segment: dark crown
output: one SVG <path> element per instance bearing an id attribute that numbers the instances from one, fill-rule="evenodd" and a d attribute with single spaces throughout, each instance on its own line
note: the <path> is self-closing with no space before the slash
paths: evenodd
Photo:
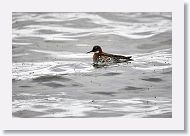
<path id="1" fill-rule="evenodd" d="M 93 47 L 92 51 L 95 52 L 101 49 L 101 47 L 97 45 Z"/>

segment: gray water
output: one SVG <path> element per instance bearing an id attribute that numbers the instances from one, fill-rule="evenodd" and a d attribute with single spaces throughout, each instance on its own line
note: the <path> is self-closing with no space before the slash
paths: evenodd
<path id="1" fill-rule="evenodd" d="M 134 12 L 128 13 L 91 13 L 13 13 L 12 17 L 12 75 L 12 99 L 12 109 L 13 117 L 30 118 L 56 117 L 63 118 L 81 118 L 104 117 L 162 118 L 172 118 L 172 14 L 163 12 L 147 13 Z M 93 54 L 87 54 L 86 52 L 90 51 L 95 44 L 101 46 L 104 52 L 129 56 L 130 54 L 134 60 L 130 63 L 124 63 L 114 64 L 98 68 L 92 66 L 92 58 Z"/>

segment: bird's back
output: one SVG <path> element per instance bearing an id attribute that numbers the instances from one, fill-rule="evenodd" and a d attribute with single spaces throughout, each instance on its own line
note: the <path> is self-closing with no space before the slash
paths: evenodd
<path id="1" fill-rule="evenodd" d="M 132 56 L 126 56 L 118 55 L 110 54 L 102 52 L 103 53 L 95 53 L 93 58 L 94 60 L 94 62 L 109 63 L 109 62 L 118 63 L 123 62 L 132 61 Z"/>

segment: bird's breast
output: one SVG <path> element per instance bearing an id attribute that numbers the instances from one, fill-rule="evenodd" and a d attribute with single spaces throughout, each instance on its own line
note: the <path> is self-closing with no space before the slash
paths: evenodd
<path id="1" fill-rule="evenodd" d="M 99 54 L 100 53 L 94 53 L 93 58 L 93 62 L 96 63 L 98 62 Z"/>

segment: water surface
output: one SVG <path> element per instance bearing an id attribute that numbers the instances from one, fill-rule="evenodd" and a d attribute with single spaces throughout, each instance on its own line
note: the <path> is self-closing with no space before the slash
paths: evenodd
<path id="1" fill-rule="evenodd" d="M 129 13 L 70 13 L 21 13 L 17 12 L 12 14 L 12 61 L 12 81 L 13 85 L 12 96 L 12 105 L 13 117 L 28 118 L 43 118 L 47 117 L 74 118 L 113 117 L 158 118 L 168 118 L 172 117 L 172 25 L 172 18 L 171 13 L 161 12 L 163 13 L 139 13 L 141 12 Z M 130 63 L 120 63 L 98 68 L 92 65 L 92 54 L 86 54 L 86 52 L 91 50 L 94 45 L 100 45 L 105 52 L 124 55 L 132 55 L 134 60 Z"/>

